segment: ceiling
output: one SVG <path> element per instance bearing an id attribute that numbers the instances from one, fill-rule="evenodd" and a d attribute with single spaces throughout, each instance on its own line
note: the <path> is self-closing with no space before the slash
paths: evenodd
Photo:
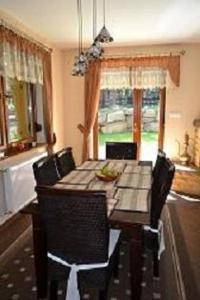
<path id="1" fill-rule="evenodd" d="M 149 44 L 193 42 L 200 42 L 200 0 L 106 0 L 106 25 L 114 39 L 112 46 L 145 45 Z M 78 26 L 76 0 L 36 0 L 32 1 L 22 0 L 0 0 L 0 9 L 11 16 L 17 19 L 34 32 L 60 48 L 76 47 L 78 39 Z M 85 47 L 92 43 L 92 6 L 93 0 L 82 0 L 83 28 L 83 43 Z M 97 0 L 97 24 L 98 32 L 101 27 L 103 22 L 102 12 L 103 0 Z"/>

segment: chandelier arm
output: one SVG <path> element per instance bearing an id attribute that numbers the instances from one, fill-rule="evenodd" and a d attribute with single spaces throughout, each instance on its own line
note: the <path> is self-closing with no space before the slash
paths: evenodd
<path id="1" fill-rule="evenodd" d="M 80 56 L 80 0 L 77 0 L 77 9 L 78 23 L 78 53 Z"/>

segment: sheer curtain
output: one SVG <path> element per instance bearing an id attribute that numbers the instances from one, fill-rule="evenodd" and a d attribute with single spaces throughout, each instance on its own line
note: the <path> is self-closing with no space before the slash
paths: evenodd
<path id="1" fill-rule="evenodd" d="M 137 89 L 148 89 L 157 87 L 160 88 L 172 88 L 176 86 L 172 81 L 168 70 L 160 68 L 154 67 L 122 67 L 116 68 L 110 67 L 112 68 L 106 68 L 102 70 L 101 75 L 101 89 L 120 89 L 124 88 Z"/>
<path id="2" fill-rule="evenodd" d="M 10 30 L 0 25 L 0 76 L 7 77 L 14 79 L 16 78 L 19 81 L 24 81 L 26 82 L 43 84 L 43 66 L 42 53 L 39 51 L 38 46 L 35 46 L 28 41 L 19 36 Z"/>
<path id="3" fill-rule="evenodd" d="M 175 56 L 169 55 L 171 56 L 155 56 L 145 57 L 123 58 L 113 58 L 103 59 L 101 62 L 101 67 L 102 71 L 112 69 L 112 70 L 116 69 L 120 70 L 122 68 L 127 68 L 131 69 L 134 75 L 132 79 L 133 81 L 136 76 L 138 84 L 139 78 L 152 77 L 156 72 L 156 77 L 160 77 L 166 76 L 167 79 L 165 83 L 166 85 L 168 84 L 167 80 L 170 80 L 176 86 L 180 86 L 180 56 Z"/>

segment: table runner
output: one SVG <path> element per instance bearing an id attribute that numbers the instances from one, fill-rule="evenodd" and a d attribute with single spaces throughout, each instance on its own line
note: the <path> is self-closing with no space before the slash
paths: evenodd
<path id="1" fill-rule="evenodd" d="M 123 174 L 121 175 L 117 184 L 117 187 L 122 188 L 142 189 L 150 189 L 151 187 L 151 175 L 149 174 L 139 174 L 136 173 L 132 174 Z"/>
<path id="2" fill-rule="evenodd" d="M 57 188 L 81 190 L 97 190 L 106 191 L 107 199 L 107 209 L 108 217 L 114 209 L 121 210 L 125 210 L 143 212 L 148 212 L 148 199 L 149 191 L 151 187 L 151 167 L 147 166 L 139 166 L 138 161 L 118 160 L 109 160 L 105 161 L 87 161 L 81 166 L 77 169 L 71 172 L 67 175 L 53 187 Z M 109 169 L 111 168 L 120 170 L 123 172 L 118 180 L 107 182 L 100 180 L 95 176 L 95 172 L 98 168 L 106 165 Z M 129 173 L 124 173 L 126 172 L 131 172 Z M 84 168 L 88 168 L 87 170 Z"/>
<path id="3" fill-rule="evenodd" d="M 145 175 L 151 174 L 151 170 L 152 170 L 150 166 L 143 166 L 131 165 L 127 165 L 124 170 L 124 173 L 139 173 Z"/>
<path id="4" fill-rule="evenodd" d="M 89 190 L 100 190 L 107 191 L 113 188 L 115 183 L 114 181 L 108 182 L 103 181 L 98 179 L 99 178 L 94 178 L 90 183 L 88 187 Z"/>
<path id="5" fill-rule="evenodd" d="M 137 211 L 144 212 L 148 212 L 148 201 L 147 201 L 149 194 L 149 190 L 129 189 L 121 189 L 119 188 L 116 193 L 115 196 L 116 199 L 118 199 L 118 201 L 115 207 L 115 209 L 120 210 Z"/>
<path id="6" fill-rule="evenodd" d="M 120 172 L 124 172 L 123 171 L 126 165 L 126 162 L 123 160 L 111 160 L 113 161 L 109 161 L 107 166 L 109 170 L 110 169 L 114 169 Z"/>
<path id="7" fill-rule="evenodd" d="M 77 166 L 77 170 L 98 170 L 102 168 L 107 165 L 108 162 L 106 161 L 85 161 L 83 164 L 78 167 Z"/>
<path id="8" fill-rule="evenodd" d="M 76 170 L 69 173 L 69 174 L 65 176 L 59 181 L 60 183 L 71 184 L 85 185 L 89 184 L 92 179 L 94 179 L 95 175 L 95 172 L 93 171 L 87 170 L 89 171 L 80 171 Z"/>

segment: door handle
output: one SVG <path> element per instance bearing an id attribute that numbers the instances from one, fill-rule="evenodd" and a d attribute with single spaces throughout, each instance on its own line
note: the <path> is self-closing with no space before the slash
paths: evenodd
<path id="1" fill-rule="evenodd" d="M 135 133 L 137 130 L 137 125 L 138 124 L 134 123 L 134 128 L 133 129 Z"/>

